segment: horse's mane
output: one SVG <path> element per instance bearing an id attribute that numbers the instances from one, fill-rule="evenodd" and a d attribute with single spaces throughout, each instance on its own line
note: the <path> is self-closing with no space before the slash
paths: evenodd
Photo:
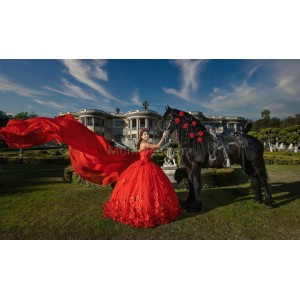
<path id="1" fill-rule="evenodd" d="M 184 111 L 170 108 L 168 108 L 168 113 L 172 115 L 173 126 L 175 126 L 174 130 L 176 130 L 179 143 L 181 147 L 181 151 L 188 151 L 189 155 L 197 155 L 202 157 L 201 161 L 205 161 L 205 157 L 213 155 L 216 144 L 216 139 L 202 123 L 201 121 L 189 113 Z M 188 123 L 188 128 L 184 128 L 184 124 Z M 176 119 L 181 121 L 176 125 Z M 190 133 L 194 134 L 193 138 L 190 137 Z M 197 133 L 204 134 L 200 136 Z M 199 136 L 201 138 L 202 139 L 198 140 Z"/>

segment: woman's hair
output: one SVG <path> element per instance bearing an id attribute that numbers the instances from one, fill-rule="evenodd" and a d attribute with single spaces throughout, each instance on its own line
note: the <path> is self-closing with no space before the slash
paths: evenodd
<path id="1" fill-rule="evenodd" d="M 140 145 L 143 139 L 142 140 L 142 136 L 144 132 L 148 132 L 149 134 L 149 130 L 147 128 L 143 128 L 140 130 L 139 137 L 140 135 L 139 140 L 137 144 L 137 150 L 141 149 L 140 148 Z"/>

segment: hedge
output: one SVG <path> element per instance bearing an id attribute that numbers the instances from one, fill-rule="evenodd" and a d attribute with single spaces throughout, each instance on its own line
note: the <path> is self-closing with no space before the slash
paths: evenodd
<path id="1" fill-rule="evenodd" d="M 28 157 L 0 157 L 0 163 L 3 164 L 24 164 L 43 165 L 66 165 L 70 163 L 70 159 L 64 158 L 59 158 L 55 157 L 53 158 L 48 158 Z"/>
<path id="2" fill-rule="evenodd" d="M 68 165 L 64 170 L 64 177 L 65 181 L 71 183 L 84 185 L 100 189 L 110 189 L 114 187 L 116 183 L 114 182 L 107 186 L 100 185 L 98 184 L 92 183 L 86 180 L 81 177 L 76 173 L 74 171 L 71 165 Z"/>
<path id="3" fill-rule="evenodd" d="M 209 188 L 219 186 L 226 186 L 248 182 L 249 180 L 248 176 L 240 169 L 227 168 L 225 169 L 202 169 L 201 176 L 201 188 Z M 188 176 L 187 172 L 185 168 L 178 168 L 175 173 L 174 177 L 178 184 L 178 188 L 184 188 L 189 189 L 188 180 Z"/>
<path id="4" fill-rule="evenodd" d="M 291 158 L 275 157 L 264 157 L 265 163 L 268 165 L 300 165 L 300 160 L 298 159 Z"/>

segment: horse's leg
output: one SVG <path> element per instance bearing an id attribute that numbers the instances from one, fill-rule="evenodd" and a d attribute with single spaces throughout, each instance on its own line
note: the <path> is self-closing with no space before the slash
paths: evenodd
<path id="1" fill-rule="evenodd" d="M 201 199 L 201 170 L 200 166 L 196 163 L 195 163 L 192 168 L 191 179 L 193 190 L 192 188 L 193 196 L 192 194 L 193 198 L 191 196 L 188 208 L 189 213 L 190 212 L 197 212 L 201 211 L 202 206 Z"/>
<path id="2" fill-rule="evenodd" d="M 274 202 L 271 194 L 269 188 L 267 171 L 265 165 L 265 163 L 263 159 L 259 159 L 255 161 L 254 166 L 255 171 L 257 174 L 260 180 L 261 184 L 264 189 L 265 195 L 265 206 L 268 208 L 273 208 L 274 206 Z"/>
<path id="3" fill-rule="evenodd" d="M 261 191 L 261 186 L 260 181 L 258 177 L 251 177 L 252 184 L 253 190 L 254 188 L 255 197 L 255 201 L 260 204 L 263 203 L 263 199 Z"/>
<path id="4" fill-rule="evenodd" d="M 265 206 L 268 208 L 272 208 L 274 207 L 274 203 L 275 203 L 273 199 L 269 189 L 269 185 L 267 179 L 265 178 L 263 178 L 261 179 L 262 183 L 265 193 L 265 199 L 266 197 Z"/>
<path id="5" fill-rule="evenodd" d="M 194 200 L 194 189 L 193 185 L 192 180 L 190 177 L 190 175 L 188 179 L 189 188 L 189 192 L 188 197 L 186 201 L 186 202 L 185 206 L 188 210 L 189 208 L 192 202 L 193 204 Z"/>
<path id="6" fill-rule="evenodd" d="M 262 199 L 261 186 L 259 178 L 256 173 L 254 168 L 251 162 L 247 161 L 246 160 L 244 166 L 242 165 L 244 168 L 245 173 L 250 177 L 253 190 L 254 190 L 255 196 L 255 201 L 259 203 L 263 203 Z"/>

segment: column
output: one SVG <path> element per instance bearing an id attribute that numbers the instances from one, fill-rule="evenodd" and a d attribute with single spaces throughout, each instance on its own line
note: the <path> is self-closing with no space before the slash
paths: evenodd
<path id="1" fill-rule="evenodd" d="M 149 129 L 149 119 L 147 118 L 145 118 L 145 127 Z"/>
<path id="2" fill-rule="evenodd" d="M 138 122 L 140 121 L 138 117 L 136 120 L 137 137 L 138 139 L 139 137 L 140 123 Z"/>
<path id="3" fill-rule="evenodd" d="M 129 119 L 130 135 L 130 138 L 132 138 L 132 123 L 133 123 L 132 119 Z"/>
<path id="4" fill-rule="evenodd" d="M 234 131 L 238 131 L 237 124 L 238 123 L 234 123 Z"/>
<path id="5" fill-rule="evenodd" d="M 94 128 L 95 124 L 94 126 L 95 122 L 95 118 L 93 117 L 91 117 L 91 125 L 90 125 L 92 129 L 91 129 L 94 133 L 95 131 L 95 126 Z"/>

